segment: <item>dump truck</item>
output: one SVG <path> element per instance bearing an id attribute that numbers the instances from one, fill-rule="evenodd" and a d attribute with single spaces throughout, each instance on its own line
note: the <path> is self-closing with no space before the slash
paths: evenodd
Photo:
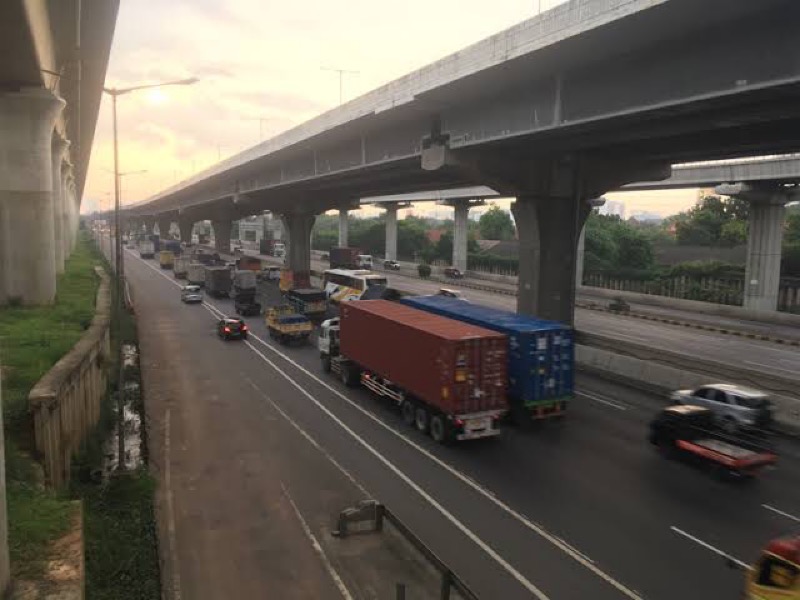
<path id="1" fill-rule="evenodd" d="M 313 288 L 300 288 L 291 290 L 286 293 L 286 302 L 294 307 L 295 311 L 312 319 L 322 318 L 326 315 L 327 309 L 327 298 L 324 290 Z"/>
<path id="2" fill-rule="evenodd" d="M 188 265 L 186 278 L 187 278 L 188 283 L 201 286 L 205 286 L 205 270 L 206 266 L 204 264 L 193 262 Z"/>
<path id="3" fill-rule="evenodd" d="M 339 318 L 327 320 L 321 326 L 318 341 L 323 370 L 338 375 L 344 384 L 350 386 L 360 385 L 398 405 L 404 421 L 441 443 L 500 435 L 499 421 L 508 410 L 506 391 L 507 338 L 499 333 L 386 300 L 361 300 L 341 304 Z"/>
<path id="4" fill-rule="evenodd" d="M 344 269 L 359 269 L 359 259 L 360 251 L 358 248 L 342 247 L 332 247 L 329 252 L 330 266 L 331 269 L 339 268 Z"/>
<path id="5" fill-rule="evenodd" d="M 163 250 L 159 252 L 159 265 L 161 269 L 172 269 L 174 264 L 175 256 L 173 252 L 167 250 Z"/>
<path id="6" fill-rule="evenodd" d="M 189 257 L 183 256 L 179 256 L 175 258 L 173 265 L 173 274 L 176 279 L 183 279 L 187 277 L 187 273 L 190 262 Z"/>
<path id="7" fill-rule="evenodd" d="M 427 296 L 405 296 L 399 301 L 411 307 L 502 333 L 508 340 L 508 395 L 513 419 L 524 423 L 527 419 L 542 420 L 563 417 L 570 402 L 574 397 L 574 380 L 575 374 L 573 329 L 566 325 L 499 309 L 482 306 L 443 294 Z"/>
<path id="8" fill-rule="evenodd" d="M 306 342 L 313 331 L 313 326 L 310 320 L 306 317 L 295 312 L 292 306 L 285 304 L 271 307 L 267 310 L 265 322 L 269 332 L 270 337 L 277 340 L 284 345 L 294 341 Z"/>
<path id="9" fill-rule="evenodd" d="M 138 243 L 139 256 L 143 259 L 153 259 L 155 255 L 155 247 L 152 241 L 144 239 Z"/>
<path id="10" fill-rule="evenodd" d="M 211 296 L 219 298 L 230 297 L 232 282 L 230 269 L 223 266 L 205 266 L 205 288 L 207 293 Z"/>
<path id="11" fill-rule="evenodd" d="M 164 240 L 163 245 L 164 250 L 172 251 L 176 257 L 182 255 L 182 249 L 181 242 L 174 240 Z"/>

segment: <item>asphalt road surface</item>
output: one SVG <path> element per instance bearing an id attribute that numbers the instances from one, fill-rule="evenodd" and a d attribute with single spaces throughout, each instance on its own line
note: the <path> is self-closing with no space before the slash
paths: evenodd
<path id="1" fill-rule="evenodd" d="M 275 419 L 291 418 L 370 494 L 397 512 L 430 547 L 483 598 L 629 598 L 698 599 L 739 597 L 743 574 L 726 567 L 723 554 L 748 564 L 768 539 L 795 528 L 800 518 L 800 447 L 782 439 L 780 465 L 752 484 L 738 485 L 719 480 L 703 470 L 661 458 L 645 441 L 647 423 L 664 400 L 601 380 L 581 376 L 575 401 L 564 423 L 527 430 L 507 429 L 500 439 L 443 447 L 402 424 L 396 409 L 372 398 L 364 389 L 350 389 L 322 373 L 315 347 L 282 347 L 269 340 L 261 318 L 250 318 L 250 341 L 222 343 L 213 333 L 215 318 L 232 312 L 232 300 L 209 300 L 202 306 L 182 306 L 176 281 L 152 261 L 143 261 L 128 251 L 126 272 L 136 296 L 158 297 L 174 304 L 173 325 L 177 330 L 203 327 L 203 365 L 181 364 L 184 377 L 214 380 L 216 388 L 236 390 L 213 400 L 199 395 L 196 409 L 212 419 L 215 411 L 224 414 L 226 403 L 236 402 L 240 419 L 248 419 L 247 410 L 254 410 L 249 427 L 257 429 L 263 393 L 283 411 Z M 713 345 L 714 351 L 759 356 L 766 346 L 737 340 L 735 347 L 716 337 L 645 324 L 625 320 L 616 326 L 632 337 L 659 331 L 657 343 L 695 352 L 699 341 Z M 466 292 L 474 300 L 505 307 L 513 300 L 494 295 Z M 615 328 L 614 319 L 603 314 L 599 327 Z M 436 286 L 419 281 L 417 289 L 422 293 Z M 275 289 L 265 289 L 265 300 L 275 296 Z M 237 368 L 222 368 L 235 356 Z M 185 345 L 201 343 L 194 334 Z M 243 518 L 232 510 L 227 519 Z"/>

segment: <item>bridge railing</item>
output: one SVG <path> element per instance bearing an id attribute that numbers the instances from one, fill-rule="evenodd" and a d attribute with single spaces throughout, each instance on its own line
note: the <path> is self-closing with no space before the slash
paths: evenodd
<path id="1" fill-rule="evenodd" d="M 95 268 L 101 280 L 97 294 L 95 315 L 90 326 L 75 346 L 64 356 L 38 381 L 29 394 L 29 407 L 33 415 L 36 450 L 42 460 L 47 485 L 57 490 L 69 482 L 72 457 L 77 453 L 86 437 L 97 423 L 100 415 L 100 403 L 107 390 L 106 366 L 110 357 L 111 300 L 109 278 L 101 268 Z"/>

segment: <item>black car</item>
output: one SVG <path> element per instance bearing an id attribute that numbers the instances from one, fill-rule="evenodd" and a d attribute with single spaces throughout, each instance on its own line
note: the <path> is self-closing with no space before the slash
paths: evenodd
<path id="1" fill-rule="evenodd" d="M 232 318 L 227 317 L 218 321 L 217 330 L 218 335 L 225 340 L 236 339 L 246 340 L 248 335 L 248 327 L 242 319 Z"/>
<path id="2" fill-rule="evenodd" d="M 444 269 L 444 275 L 448 278 L 456 279 L 460 279 L 464 277 L 463 273 L 457 268 L 451 266 Z"/>

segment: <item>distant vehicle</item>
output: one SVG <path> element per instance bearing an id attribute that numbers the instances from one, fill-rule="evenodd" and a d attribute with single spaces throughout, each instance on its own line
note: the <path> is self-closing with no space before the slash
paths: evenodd
<path id="1" fill-rule="evenodd" d="M 239 339 L 246 340 L 248 336 L 248 327 L 242 319 L 227 317 L 220 320 L 217 325 L 217 334 L 224 340 Z"/>
<path id="2" fill-rule="evenodd" d="M 273 246 L 272 251 L 273 255 L 277 258 L 284 258 L 286 253 L 286 248 L 284 243 L 280 242 L 276 242 Z"/>
<path id="3" fill-rule="evenodd" d="M 772 404 L 768 397 L 765 393 L 741 386 L 728 384 L 709 384 L 693 390 L 679 390 L 672 393 L 671 398 L 674 404 L 702 406 L 710 410 L 721 427 L 728 432 L 734 432 L 739 429 L 767 428 L 772 422 Z"/>
<path id="4" fill-rule="evenodd" d="M 139 254 L 140 258 L 145 259 L 150 259 L 154 258 L 155 254 L 155 247 L 153 242 L 149 240 L 143 240 L 138 243 Z"/>
<path id="5" fill-rule="evenodd" d="M 327 305 L 326 296 L 324 290 L 313 288 L 300 288 L 291 290 L 286 293 L 286 302 L 294 307 L 296 312 L 305 316 L 311 319 L 317 319 L 325 316 L 327 309 Z"/>
<path id="6" fill-rule="evenodd" d="M 370 255 L 361 254 L 357 256 L 357 261 L 356 265 L 358 269 L 366 269 L 371 270 L 373 267 L 373 257 Z"/>
<path id="7" fill-rule="evenodd" d="M 383 262 L 383 266 L 385 270 L 394 270 L 399 271 L 401 267 L 399 262 L 395 260 L 384 260 Z"/>
<path id="8" fill-rule="evenodd" d="M 187 277 L 187 273 L 190 262 L 189 257 L 183 256 L 179 256 L 175 258 L 173 265 L 173 274 L 176 279 L 183 279 Z"/>
<path id="9" fill-rule="evenodd" d="M 800 600 L 800 535 L 795 535 L 771 540 L 764 549 L 761 555 L 751 569 L 746 570 L 746 597 L 755 599 L 772 600 Z"/>
<path id="10" fill-rule="evenodd" d="M 375 286 L 387 286 L 387 277 L 366 270 L 330 269 L 323 273 L 322 284 L 329 302 L 335 304 L 360 299 L 366 290 Z"/>
<path id="11" fill-rule="evenodd" d="M 203 295 L 200 286 L 196 285 L 186 285 L 181 288 L 181 301 L 188 304 L 193 303 L 203 303 Z"/>
<path id="12" fill-rule="evenodd" d="M 282 305 L 274 306 L 268 309 L 265 321 L 271 338 L 278 340 L 283 346 L 292 341 L 298 341 L 303 342 L 307 341 L 313 330 L 313 326 L 310 320 L 306 316 L 296 313 L 293 307 L 288 305 Z"/>
<path id="13" fill-rule="evenodd" d="M 233 292 L 235 312 L 240 315 L 249 316 L 258 316 L 261 312 L 261 304 L 256 300 L 257 294 L 257 283 L 256 272 L 249 270 L 238 270 L 234 272 L 233 283 Z"/>
<path id="14" fill-rule="evenodd" d="M 741 438 L 735 438 L 718 430 L 710 410 L 701 406 L 682 405 L 666 407 L 650 424 L 649 442 L 657 447 L 666 457 L 679 457 L 691 460 L 712 468 L 716 472 L 726 477 L 752 477 L 765 466 L 774 464 L 777 460 L 775 453 L 763 446 Z"/>
<path id="15" fill-rule="evenodd" d="M 463 300 L 461 291 L 450 288 L 440 288 L 437 293 L 437 295 L 452 298 L 461 299 Z"/>
<path id="16" fill-rule="evenodd" d="M 240 270 L 247 270 L 255 272 L 260 272 L 262 268 L 262 263 L 260 259 L 254 256 L 241 256 L 236 262 L 236 268 Z"/>
<path id="17" fill-rule="evenodd" d="M 445 277 L 455 279 L 460 279 L 464 277 L 463 273 L 457 268 L 451 266 L 444 269 L 444 273 Z"/>
<path id="18" fill-rule="evenodd" d="M 171 251 L 165 250 L 159 251 L 159 265 L 161 269 L 172 269 L 174 264 L 175 254 Z"/>
<path id="19" fill-rule="evenodd" d="M 264 267 L 258 275 L 258 279 L 263 281 L 276 282 L 280 281 L 281 275 L 281 267 L 271 266 L 269 267 Z"/>
<path id="20" fill-rule="evenodd" d="M 187 273 L 186 278 L 188 283 L 200 286 L 205 286 L 205 265 L 201 263 L 190 263 L 187 268 Z"/>
<path id="21" fill-rule="evenodd" d="M 329 257 L 330 267 L 333 269 L 358 269 L 358 260 L 360 253 L 359 249 L 350 247 L 332 247 L 330 250 Z"/>
<path id="22" fill-rule="evenodd" d="M 330 256 L 328 252 L 323 252 L 320 256 L 320 260 L 330 262 Z"/>
<path id="23" fill-rule="evenodd" d="M 229 297 L 232 286 L 232 280 L 230 268 L 223 266 L 205 266 L 205 288 L 208 294 L 214 297 L 223 298 Z"/>
<path id="24" fill-rule="evenodd" d="M 352 302 L 342 305 L 340 318 L 323 321 L 317 341 L 323 370 L 338 375 L 345 386 L 361 385 L 398 406 L 405 422 L 441 443 L 500 435 L 499 421 L 508 409 L 506 394 L 506 338 L 500 334 L 384 300 Z"/>

